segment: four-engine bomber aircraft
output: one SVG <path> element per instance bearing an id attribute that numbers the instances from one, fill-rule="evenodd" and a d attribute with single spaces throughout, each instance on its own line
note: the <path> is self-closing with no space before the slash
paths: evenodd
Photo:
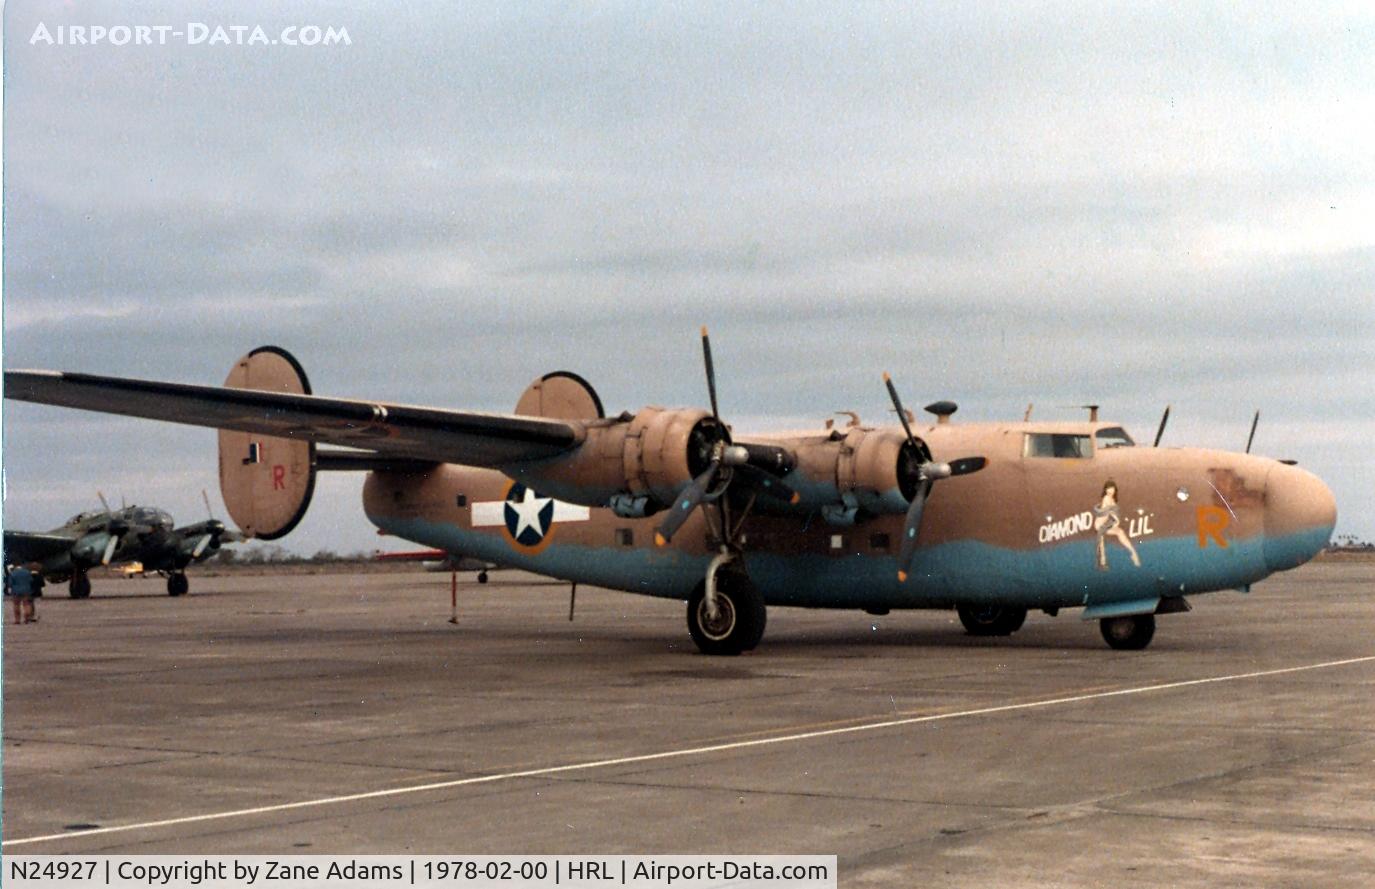
<path id="1" fill-rule="evenodd" d="M 238 537 L 232 532 L 227 533 L 223 522 L 212 519 L 177 528 L 168 512 L 153 507 L 129 506 L 112 512 L 107 505 L 104 511 L 81 512 L 60 527 L 47 532 L 4 532 L 4 556 L 6 564 L 37 562 L 45 579 L 55 582 L 69 581 L 69 595 L 73 598 L 87 598 L 92 590 L 87 571 L 97 566 L 136 561 L 146 570 L 166 574 L 168 594 L 175 597 L 188 593 L 189 583 L 184 572 L 188 565 L 208 558 L 219 550 L 222 543 Z"/>
<path id="2" fill-rule="evenodd" d="M 379 530 L 425 546 L 576 582 L 687 601 L 688 632 L 706 654 L 735 654 L 755 647 L 764 635 L 767 605 L 857 609 L 956 608 L 969 633 L 1006 636 L 1021 627 L 1028 609 L 1082 608 L 1114 649 L 1143 649 L 1154 635 L 1155 615 L 1189 610 L 1184 594 L 1239 588 L 1306 561 L 1324 547 L 1335 524 L 1335 499 L 1318 477 L 1276 460 L 1214 450 L 1136 447 L 1120 426 L 1100 421 L 953 424 L 954 404 L 939 401 L 927 408 L 937 419 L 915 431 L 891 381 L 887 382 L 900 427 L 850 426 L 784 435 L 737 436 L 718 413 L 710 344 L 702 330 L 711 410 L 652 407 L 607 417 L 593 388 L 572 372 L 552 372 L 529 385 L 512 414 L 479 413 L 313 396 L 301 365 L 281 348 L 257 348 L 234 365 L 223 388 L 44 371 L 6 372 L 7 398 L 220 428 L 221 492 L 232 517 L 247 536 L 272 539 L 289 533 L 307 509 L 318 470 L 365 470 L 364 510 Z"/>

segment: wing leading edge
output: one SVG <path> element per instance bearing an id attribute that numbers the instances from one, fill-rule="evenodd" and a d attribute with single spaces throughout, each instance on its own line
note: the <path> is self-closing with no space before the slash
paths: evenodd
<path id="1" fill-rule="evenodd" d="M 514 415 L 457 411 L 310 395 L 193 385 L 41 370 L 5 371 L 5 397 L 10 399 L 314 442 L 362 448 L 382 455 L 487 467 L 498 467 L 554 457 L 579 445 L 585 434 L 581 426 L 562 421 Z"/>

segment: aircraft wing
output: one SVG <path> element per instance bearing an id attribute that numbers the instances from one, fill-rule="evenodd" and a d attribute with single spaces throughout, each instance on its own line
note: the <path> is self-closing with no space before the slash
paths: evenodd
<path id="1" fill-rule="evenodd" d="M 33 561 L 42 561 L 71 549 L 74 543 L 74 537 L 43 533 L 17 532 L 7 531 L 3 534 L 4 560 L 7 565 Z"/>
<path id="2" fill-rule="evenodd" d="M 515 415 L 458 411 L 279 392 L 194 385 L 39 370 L 5 371 L 5 398 L 299 440 L 363 448 L 382 455 L 487 467 L 497 467 L 556 456 L 577 446 L 584 436 L 582 427 L 565 421 Z"/>
<path id="3" fill-rule="evenodd" d="M 172 534 L 179 539 L 201 536 L 208 534 L 222 533 L 225 525 L 217 520 L 211 519 L 172 529 Z"/>

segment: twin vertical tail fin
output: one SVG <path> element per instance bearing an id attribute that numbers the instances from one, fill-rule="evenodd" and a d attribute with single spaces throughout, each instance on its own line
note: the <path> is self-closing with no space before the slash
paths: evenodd
<path id="1" fill-rule="evenodd" d="M 222 496 L 230 516 L 246 537 L 271 540 L 285 536 L 298 524 L 309 506 L 315 483 L 315 447 L 312 442 L 286 437 L 271 437 L 256 433 L 221 430 L 219 434 L 219 471 Z M 291 354 L 279 347 L 265 346 L 251 351 L 234 365 L 224 383 L 225 387 L 297 394 L 312 394 L 304 369 Z"/>

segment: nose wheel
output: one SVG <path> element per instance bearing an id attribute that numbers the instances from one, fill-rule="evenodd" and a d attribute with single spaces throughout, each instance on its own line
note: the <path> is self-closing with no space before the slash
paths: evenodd
<path id="1" fill-rule="evenodd" d="M 184 573 L 177 572 L 169 575 L 167 579 L 167 591 L 169 596 L 176 597 L 185 595 L 189 590 L 189 581 Z"/>

